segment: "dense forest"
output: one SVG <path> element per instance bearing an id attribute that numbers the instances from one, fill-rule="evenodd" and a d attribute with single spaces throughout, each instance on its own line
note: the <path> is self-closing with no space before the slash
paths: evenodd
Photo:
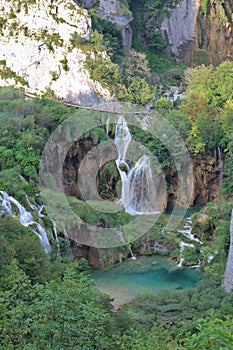
<path id="1" fill-rule="evenodd" d="M 72 45 L 96 53 L 87 55 L 86 64 L 92 78 L 110 90 L 116 101 L 136 104 L 144 110 L 149 102 L 152 113 L 159 113 L 169 121 L 181 136 L 193 160 L 197 162 L 209 156 L 215 159 L 223 159 L 224 165 L 216 175 L 221 187 L 215 200 L 205 203 L 199 213 L 193 215 L 192 220 L 198 238 L 204 242 L 203 249 L 185 250 L 184 257 L 187 265 L 195 264 L 200 258 L 199 270 L 203 277 L 197 287 L 172 292 L 165 290 L 156 295 L 149 291 L 140 295 L 130 303 L 114 308 L 111 297 L 101 292 L 90 277 L 90 266 L 86 258 L 74 259 L 72 253 L 73 243 L 62 230 L 57 230 L 47 212 L 40 194 L 39 175 L 41 158 L 45 145 L 58 126 L 76 113 L 82 115 L 83 108 L 67 107 L 63 101 L 56 101 L 56 96 L 49 90 L 41 97 L 34 95 L 26 96 L 22 88 L 0 87 L 0 349 L 88 349 L 155 350 L 193 349 L 229 350 L 233 346 L 233 293 L 226 294 L 221 288 L 230 244 L 230 222 L 233 203 L 233 61 L 227 60 L 217 65 L 200 65 L 190 68 L 173 60 L 166 49 L 166 43 L 157 32 L 151 37 L 150 26 L 143 39 L 139 40 L 137 34 L 143 24 L 139 14 L 144 1 L 128 1 L 136 17 L 133 25 L 133 48 L 129 56 L 125 51 L 118 26 L 100 18 L 93 9 L 88 9 L 92 19 L 93 35 L 89 43 L 77 35 L 73 36 Z M 141 130 L 131 127 L 133 138 L 146 145 L 152 154 L 157 157 L 164 172 L 172 172 L 174 164 L 167 148 L 154 136 L 149 135 Z M 168 259 L 176 261 L 179 254 L 180 235 L 176 230 L 167 236 L 161 234 L 162 226 L 167 219 L 165 213 L 147 234 L 169 247 Z M 98 222 L 98 217 L 80 200 L 70 195 L 69 201 L 80 217 L 92 223 Z M 104 129 L 100 126 L 84 136 L 98 144 L 108 139 Z M 150 18 L 150 10 L 159 16 L 160 2 L 146 1 L 145 19 Z M 182 88 L 183 98 L 167 98 L 170 86 Z M 105 219 L 123 225 L 130 217 L 124 213 Z M 47 232 L 50 248 L 46 251 L 39 240 L 41 231 Z M 132 249 L 139 254 L 144 237 L 132 242 Z M 22 207 L 32 214 L 26 224 L 21 219 Z M 102 196 L 112 201 L 116 196 L 114 192 L 106 193 L 106 187 Z M 121 247 L 122 259 L 127 259 L 128 253 Z M 110 56 L 105 60 L 99 52 L 104 50 Z M 117 171 L 110 163 L 108 171 Z M 164 8 L 160 16 L 165 15 L 168 8 Z M 79 6 L 84 6 L 83 1 L 78 1 Z M 94 116 L 98 116 L 99 111 L 95 109 Z M 110 133 L 114 136 L 114 125 Z M 206 219 L 200 223 L 200 217 Z"/>

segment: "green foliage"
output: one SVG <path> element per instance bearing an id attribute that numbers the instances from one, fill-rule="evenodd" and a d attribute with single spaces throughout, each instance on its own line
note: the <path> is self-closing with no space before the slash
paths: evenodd
<path id="1" fill-rule="evenodd" d="M 13 71 L 8 67 L 4 66 L 2 66 L 2 68 L 0 70 L 0 77 L 3 79 L 14 79 L 16 85 L 18 83 L 22 85 L 23 86 L 28 86 L 28 84 L 26 80 L 23 77 L 19 76 Z"/>
<path id="2" fill-rule="evenodd" d="M 0 88 L 0 95 L 0 170 L 4 170 L 1 174 L 0 180 L 3 188 L 11 193 L 17 193 L 22 187 L 22 182 L 17 174 L 20 173 L 28 180 L 38 181 L 39 156 L 44 145 L 50 134 L 58 124 L 68 117 L 73 111 L 56 102 L 36 99 L 28 101 L 24 100 L 20 91 L 12 89 Z M 15 171 L 11 170 L 14 166 Z M 12 185 L 9 184 L 12 180 Z"/>
<path id="3" fill-rule="evenodd" d="M 226 157 L 225 161 L 224 170 L 224 178 L 222 186 L 222 191 L 225 196 L 230 199 L 232 199 L 233 195 L 233 148 L 232 146 L 229 152 Z"/>
<path id="4" fill-rule="evenodd" d="M 61 61 L 60 59 L 60 63 L 62 63 L 63 70 L 64 69 L 67 73 L 69 70 L 68 61 L 66 55 Z"/>
<path id="5" fill-rule="evenodd" d="M 167 82 L 173 80 L 172 84 L 174 85 L 174 71 L 179 72 L 179 80 L 184 69 L 184 65 L 175 62 L 166 51 L 167 44 L 157 29 L 159 29 L 163 19 L 168 13 L 169 9 L 175 7 L 178 1 L 166 1 L 166 2 L 158 0 L 145 0 L 133 1 L 133 0 L 129 2 L 130 10 L 132 11 L 134 19 L 131 24 L 133 36 L 132 39 L 132 45 L 135 50 L 146 54 L 152 73 L 153 78 L 156 82 L 161 81 L 165 84 L 170 84 Z"/>
<path id="6" fill-rule="evenodd" d="M 76 32 L 75 32 L 71 34 L 70 42 L 73 48 L 76 47 L 78 48 L 85 42 L 81 35 L 80 35 Z"/>
<path id="7" fill-rule="evenodd" d="M 206 14 L 208 10 L 208 6 L 209 0 L 201 0 L 200 5 L 200 10 L 202 14 Z"/>
<path id="8" fill-rule="evenodd" d="M 90 58 L 92 57 L 87 58 L 85 64 L 86 68 L 90 71 L 90 75 L 92 79 L 99 82 L 104 88 L 109 88 L 112 93 L 116 93 L 118 89 L 120 86 L 120 78 L 119 67 L 108 59 L 109 58 L 104 58 L 100 55 L 98 55 L 94 58 Z"/>
<path id="9" fill-rule="evenodd" d="M 140 78 L 139 76 L 132 78 L 130 78 L 128 84 L 127 89 L 128 95 L 128 99 L 131 103 L 144 105 L 151 100 L 154 96 L 155 92 L 155 88 L 151 85 L 146 82 L 145 78 Z"/>
<path id="10" fill-rule="evenodd" d="M 125 54 L 122 41 L 122 37 L 120 29 L 113 23 L 104 19 L 99 17 L 93 9 L 90 9 L 90 13 L 92 21 L 92 27 L 94 32 L 93 35 L 96 31 L 102 35 L 102 40 L 106 48 L 106 52 L 110 55 L 113 62 L 119 61 Z"/>
<path id="11" fill-rule="evenodd" d="M 54 349 L 78 348 L 83 349 L 106 348 L 109 341 L 108 328 L 107 323 L 111 315 L 110 311 L 105 310 L 105 300 L 93 285 L 87 276 L 72 269 L 68 269 L 65 273 L 63 280 L 59 282 L 52 281 L 43 285 L 37 285 L 32 289 L 28 288 L 28 284 L 25 282 L 16 293 L 13 289 L 8 291 L 3 294 L 0 302 L 1 314 L 0 326 L 2 331 L 0 343 L 2 348 L 9 349 L 15 346 L 24 349 L 28 348 L 35 349 L 43 349 L 47 348 Z M 16 297 L 17 303 L 12 301 L 12 294 Z"/>
<path id="12" fill-rule="evenodd" d="M 197 331 L 190 336 L 192 337 L 186 337 L 183 342 L 183 346 L 176 349 L 182 349 L 184 348 L 188 350 L 203 349 L 220 350 L 218 349 L 227 350 L 232 346 L 233 340 L 233 320 L 231 316 L 228 316 L 224 319 L 220 319 L 216 317 L 213 313 L 211 316 L 206 319 L 202 319 L 198 321 L 197 326 L 196 324 Z"/>
<path id="13" fill-rule="evenodd" d="M 180 109 L 185 112 L 187 116 L 192 122 L 192 127 L 187 139 L 189 143 L 191 151 L 195 154 L 205 151 L 212 154 L 219 146 L 226 150 L 231 140 L 232 126 L 232 97 L 230 92 L 232 88 L 233 66 L 232 62 L 226 61 L 221 64 L 215 69 L 211 66 L 208 67 L 202 66 L 192 69 L 188 69 L 186 72 L 186 82 L 188 86 L 184 99 L 181 105 Z"/>

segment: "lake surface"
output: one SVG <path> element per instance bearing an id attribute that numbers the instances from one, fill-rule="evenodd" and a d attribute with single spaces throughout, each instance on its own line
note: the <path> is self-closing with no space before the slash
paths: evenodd
<path id="1" fill-rule="evenodd" d="M 114 298 L 114 305 L 118 306 L 131 301 L 141 293 L 149 291 L 156 294 L 164 289 L 175 290 L 179 290 L 190 287 L 195 287 L 202 278 L 201 274 L 194 269 L 190 268 L 178 268 L 177 265 L 169 261 L 165 258 L 156 256 L 145 257 L 141 256 L 135 260 L 129 259 L 126 261 L 105 271 L 101 270 L 91 270 L 91 276 L 100 290 Z"/>

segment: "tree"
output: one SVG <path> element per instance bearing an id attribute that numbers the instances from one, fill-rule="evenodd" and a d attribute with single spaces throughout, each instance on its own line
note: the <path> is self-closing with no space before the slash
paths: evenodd
<path id="1" fill-rule="evenodd" d="M 32 289 L 25 284 L 23 293 L 17 294 L 12 290 L 5 292 L 0 301 L 0 307 L 2 314 L 0 321 L 0 326 L 2 333 L 0 344 L 5 349 L 11 349 L 14 347 L 22 349 L 73 349 L 104 349 L 110 348 L 109 344 L 111 331 L 108 322 L 112 315 L 110 311 L 106 311 L 105 299 L 86 275 L 70 268 L 66 272 L 64 278 L 61 282 L 50 281 L 44 285 L 35 285 Z M 16 302 L 12 304 L 12 296 Z"/>
<path id="2" fill-rule="evenodd" d="M 228 350 L 232 348 L 233 340 L 233 320 L 231 316 L 227 316 L 224 320 L 217 318 L 213 314 L 205 320 L 203 319 L 199 320 L 196 326 L 196 332 L 191 335 L 190 337 L 186 337 L 183 342 L 182 346 L 174 349 L 179 350 L 184 349 L 189 350 L 197 350 L 195 349 L 204 350 L 208 349 L 213 350 Z"/>

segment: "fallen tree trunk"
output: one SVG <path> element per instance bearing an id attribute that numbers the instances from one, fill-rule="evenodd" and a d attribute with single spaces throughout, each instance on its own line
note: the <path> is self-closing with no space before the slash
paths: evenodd
<path id="1" fill-rule="evenodd" d="M 233 288 L 233 208 L 231 213 L 230 232 L 230 245 L 229 249 L 227 262 L 223 281 L 222 288 L 224 292 L 230 294 Z"/>

